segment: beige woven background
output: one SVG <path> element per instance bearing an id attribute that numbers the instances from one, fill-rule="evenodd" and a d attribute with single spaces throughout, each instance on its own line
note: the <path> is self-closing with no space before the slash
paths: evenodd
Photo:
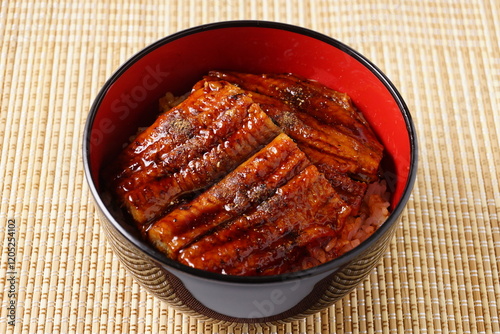
<path id="1" fill-rule="evenodd" d="M 0 212 L 0 333 L 407 333 L 500 333 L 500 226 L 499 222 L 500 200 L 500 4 L 497 0 L 399 1 L 394 0 L 334 1 L 281 0 L 223 1 L 192 0 L 188 1 L 30 1 L 4 0 L 0 3 Z M 403 215 L 397 234 L 382 261 L 360 287 L 332 307 L 300 321 L 272 327 L 238 325 L 228 327 L 201 322 L 173 310 L 141 289 L 124 270 L 110 250 L 102 234 L 84 178 L 81 160 L 81 135 L 88 110 L 99 89 L 118 66 L 142 48 L 164 36 L 198 24 L 231 19 L 260 19 L 286 22 L 313 29 L 340 40 L 358 50 L 381 68 L 397 86 L 410 108 L 418 131 L 421 150 L 419 172 L 413 195 Z M 17 245 L 14 270 L 10 268 L 9 239 L 13 230 Z M 15 325 L 9 324 L 8 309 L 11 301 L 16 302 Z M 16 298 L 9 297 L 13 275 Z"/>

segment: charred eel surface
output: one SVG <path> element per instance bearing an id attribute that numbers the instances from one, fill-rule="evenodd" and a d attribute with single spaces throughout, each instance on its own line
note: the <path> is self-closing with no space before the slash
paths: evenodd
<path id="1" fill-rule="evenodd" d="M 327 178 L 338 193 L 352 206 L 353 214 L 357 214 L 368 183 L 378 179 L 379 168 L 383 153 L 383 147 L 363 117 L 356 109 L 347 95 L 330 89 L 316 82 L 288 74 L 267 74 L 259 75 L 234 72 L 212 71 L 194 87 L 209 82 L 228 81 L 246 90 L 251 96 L 282 130 L 290 136 L 306 154 L 311 161 Z"/>
<path id="2" fill-rule="evenodd" d="M 210 82 L 195 91 L 181 104 L 159 116 L 155 123 L 143 132 L 121 153 L 109 174 L 111 175 L 111 188 L 123 205 L 139 225 L 146 226 L 163 215 L 177 205 L 215 183 L 278 135 L 281 131 L 250 97 L 239 88 L 224 82 Z"/>
<path id="3" fill-rule="evenodd" d="M 316 82 L 288 74 L 271 74 L 257 75 L 231 72 L 213 71 L 194 86 L 187 98 L 178 105 L 163 112 L 151 126 L 139 134 L 120 154 L 113 165 L 104 171 L 108 187 L 123 208 L 128 212 L 143 234 L 154 246 L 171 258 L 192 267 L 229 275 L 273 275 L 307 268 L 330 260 L 338 256 L 336 244 L 348 219 L 357 215 L 369 182 L 377 181 L 383 148 L 365 120 L 355 108 L 347 95 L 334 91 Z"/>
<path id="4" fill-rule="evenodd" d="M 173 258 L 177 257 L 179 252 L 194 242 L 210 234 L 249 212 L 275 194 L 278 188 L 285 185 L 305 168 L 310 165 L 309 161 L 292 140 L 286 134 L 281 134 L 269 144 L 231 172 L 227 176 L 190 202 L 181 205 L 171 212 L 154 223 L 148 233 L 149 240 L 158 248 Z"/>
<path id="5" fill-rule="evenodd" d="M 331 240 L 337 236 L 350 212 L 349 208 L 339 197 L 326 179 L 320 174 L 315 166 L 310 165 L 281 187 L 269 198 L 261 202 L 256 208 L 213 231 L 181 251 L 179 261 L 193 267 L 219 273 L 234 275 L 274 275 L 304 269 L 330 260 L 337 256 L 334 252 L 328 254 L 324 252 L 318 257 L 318 252 L 325 248 Z"/>

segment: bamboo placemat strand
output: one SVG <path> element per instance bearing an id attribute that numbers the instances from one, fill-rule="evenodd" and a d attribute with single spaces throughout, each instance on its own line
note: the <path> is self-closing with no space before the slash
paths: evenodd
<path id="1" fill-rule="evenodd" d="M 285 0 L 189 1 L 5 1 L 0 1 L 0 203 L 0 333 L 281 333 L 500 333 L 500 223 L 500 167 L 500 3 L 494 0 L 468 1 L 394 1 L 390 0 L 328 1 Z M 224 326 L 198 320 L 176 311 L 141 289 L 120 264 L 105 240 L 84 178 L 81 160 L 81 135 L 90 105 L 102 85 L 117 67 L 142 48 L 164 36 L 195 25 L 233 19 L 259 19 L 291 23 L 313 29 L 335 38 L 357 49 L 385 72 L 398 88 L 408 104 L 418 132 L 420 149 L 419 172 L 413 194 L 403 214 L 394 239 L 382 260 L 362 284 L 335 305 L 300 321 L 275 326 L 245 325 Z M 16 247 L 14 272 L 9 267 L 8 241 L 11 221 L 15 224 Z M 9 325 L 8 310 L 11 300 L 16 302 L 15 326 Z M 11 275 L 15 278 L 15 300 L 9 297 Z"/>

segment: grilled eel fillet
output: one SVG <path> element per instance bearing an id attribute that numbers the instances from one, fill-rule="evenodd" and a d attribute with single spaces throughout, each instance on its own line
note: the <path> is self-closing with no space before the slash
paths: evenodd
<path id="1" fill-rule="evenodd" d="M 366 190 L 366 182 L 376 180 L 382 148 L 364 120 L 353 107 L 348 97 L 292 75 L 266 75 L 260 76 L 226 72 L 213 72 L 196 84 L 185 101 L 159 116 L 155 123 L 143 132 L 122 152 L 113 165 L 105 173 L 110 180 L 109 185 L 121 203 L 132 216 L 146 238 L 168 256 L 189 266 L 225 274 L 244 275 L 269 275 L 298 270 L 336 257 L 337 251 L 330 243 L 337 238 L 348 216 L 356 215 Z M 304 259 L 314 259 L 309 265 Z M 326 255 L 324 245 L 329 245 Z"/>
<path id="2" fill-rule="evenodd" d="M 352 214 L 357 214 L 368 183 L 378 179 L 379 166 L 383 153 L 383 147 L 380 143 L 364 118 L 355 108 L 347 95 L 330 89 L 314 81 L 308 80 L 295 75 L 285 74 L 268 74 L 258 75 L 234 72 L 212 71 L 194 87 L 202 85 L 206 82 L 223 80 L 228 81 L 249 92 L 252 97 L 280 128 L 294 140 L 318 169 L 322 172 L 345 201 L 351 204 L 354 210 Z"/>
<path id="3" fill-rule="evenodd" d="M 350 207 L 341 199 L 328 182 L 309 161 L 293 141 L 286 134 L 281 134 L 269 144 L 205 192 L 190 202 L 182 205 L 157 221 L 148 231 L 148 236 L 155 246 L 169 256 L 189 266 L 218 273 L 240 275 L 265 275 L 278 274 L 291 270 L 303 269 L 303 265 L 297 260 L 305 256 L 309 257 L 316 247 L 323 247 L 338 234 L 350 212 Z"/>
<path id="4" fill-rule="evenodd" d="M 280 133 L 279 129 L 251 98 L 240 89 L 226 82 L 208 82 L 190 94 L 188 98 L 176 107 L 160 115 L 154 124 L 138 135 L 135 139 L 119 156 L 111 168 L 105 173 L 110 180 L 110 187 L 123 205 L 142 229 L 147 229 L 150 223 L 159 218 L 177 205 L 217 182 L 226 174 L 235 168 L 268 143 Z"/>

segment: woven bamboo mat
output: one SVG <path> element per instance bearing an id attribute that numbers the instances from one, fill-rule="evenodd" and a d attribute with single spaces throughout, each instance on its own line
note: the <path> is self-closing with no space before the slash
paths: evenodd
<path id="1" fill-rule="evenodd" d="M 177 1 L 4 1 L 0 2 L 0 225 L 0 333 L 379 333 L 500 333 L 500 223 L 500 166 L 500 2 L 493 0 L 425 1 L 415 0 L 314 1 L 298 0 L 209 1 L 203 0 Z M 143 47 L 168 34 L 199 24 L 231 19 L 260 19 L 286 22 L 314 29 L 349 44 L 377 64 L 394 82 L 407 102 L 417 127 L 420 143 L 420 168 L 413 195 L 403 215 L 396 236 L 380 264 L 359 287 L 334 306 L 300 321 L 272 327 L 212 325 L 176 312 L 141 289 L 118 262 L 103 236 L 84 178 L 81 160 L 81 135 L 88 110 L 100 87 L 118 66 Z M 12 303 L 15 307 L 15 317 L 12 321 Z"/>

